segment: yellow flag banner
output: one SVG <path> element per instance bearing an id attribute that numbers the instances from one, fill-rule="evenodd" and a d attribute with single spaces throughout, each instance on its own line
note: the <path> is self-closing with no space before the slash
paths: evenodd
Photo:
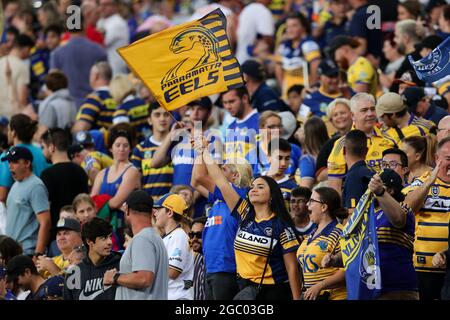
<path id="1" fill-rule="evenodd" d="M 226 19 L 221 10 L 217 9 L 197 21 L 185 23 L 146 37 L 118 50 L 119 53 L 133 71 L 146 84 L 162 107 L 170 111 L 179 108 L 196 99 L 242 86 L 244 84 L 239 63 L 232 53 L 226 32 Z"/>

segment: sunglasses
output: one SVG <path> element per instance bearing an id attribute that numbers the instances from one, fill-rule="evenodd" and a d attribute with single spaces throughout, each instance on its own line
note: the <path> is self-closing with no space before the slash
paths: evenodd
<path id="1" fill-rule="evenodd" d="M 202 239 L 202 232 L 189 232 L 189 234 L 188 234 L 190 239 L 194 239 L 192 238 L 196 237 L 199 239 Z"/>

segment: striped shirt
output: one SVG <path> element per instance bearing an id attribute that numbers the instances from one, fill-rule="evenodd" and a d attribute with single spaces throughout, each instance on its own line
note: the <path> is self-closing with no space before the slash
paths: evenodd
<path id="1" fill-rule="evenodd" d="M 76 119 L 85 121 L 91 124 L 91 129 L 109 128 L 112 124 L 113 115 L 116 110 L 116 103 L 111 96 L 107 87 L 101 87 L 96 90 L 87 96 L 85 100 L 81 106 L 77 115 Z"/>
<path id="2" fill-rule="evenodd" d="M 205 288 L 206 283 L 205 280 L 205 270 L 204 259 L 202 254 L 197 252 L 194 252 L 194 274 L 193 278 L 194 292 L 194 300 L 204 300 L 206 299 Z"/>

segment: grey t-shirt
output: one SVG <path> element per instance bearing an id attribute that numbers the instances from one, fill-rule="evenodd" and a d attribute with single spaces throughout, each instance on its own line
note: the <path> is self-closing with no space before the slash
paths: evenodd
<path id="1" fill-rule="evenodd" d="M 49 210 L 48 192 L 42 180 L 33 174 L 29 177 L 22 181 L 16 181 L 12 186 L 7 198 L 7 202 L 6 235 L 21 243 L 23 248 L 24 254 L 34 254 L 38 233 L 39 223 L 35 215 Z"/>
<path id="2" fill-rule="evenodd" d="M 142 270 L 154 272 L 154 278 L 152 286 L 147 288 L 138 290 L 127 288 L 122 286 L 118 286 L 115 298 L 117 300 L 168 300 L 168 256 L 163 241 L 158 233 L 152 227 L 142 229 L 138 234 L 134 236 L 130 244 L 125 251 L 120 262 L 120 273 L 126 274 Z"/>

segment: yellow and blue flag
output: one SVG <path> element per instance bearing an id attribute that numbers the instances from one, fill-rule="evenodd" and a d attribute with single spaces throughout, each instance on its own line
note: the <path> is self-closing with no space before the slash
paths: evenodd
<path id="1" fill-rule="evenodd" d="M 414 68 L 417 75 L 419 79 L 427 83 L 433 83 L 437 81 L 441 80 L 450 74 L 450 37 L 448 37 L 427 56 L 418 61 L 414 61 L 411 56 L 408 56 L 409 61 Z"/>
<path id="2" fill-rule="evenodd" d="M 231 48 L 226 32 L 226 19 L 221 10 L 217 9 L 198 20 L 182 24 L 162 31 L 144 38 L 118 50 L 119 53 L 133 71 L 145 84 L 151 91 L 159 103 L 169 111 L 174 110 L 202 97 L 230 90 L 244 85 L 240 65 L 232 53 Z"/>
<path id="3" fill-rule="evenodd" d="M 341 250 L 345 271 L 347 294 L 347 300 L 370 300 L 375 298 L 381 293 L 381 279 L 380 262 L 378 244 L 375 222 L 374 203 L 375 200 L 373 195 L 368 189 L 360 200 L 344 229 L 340 240 Z"/>

